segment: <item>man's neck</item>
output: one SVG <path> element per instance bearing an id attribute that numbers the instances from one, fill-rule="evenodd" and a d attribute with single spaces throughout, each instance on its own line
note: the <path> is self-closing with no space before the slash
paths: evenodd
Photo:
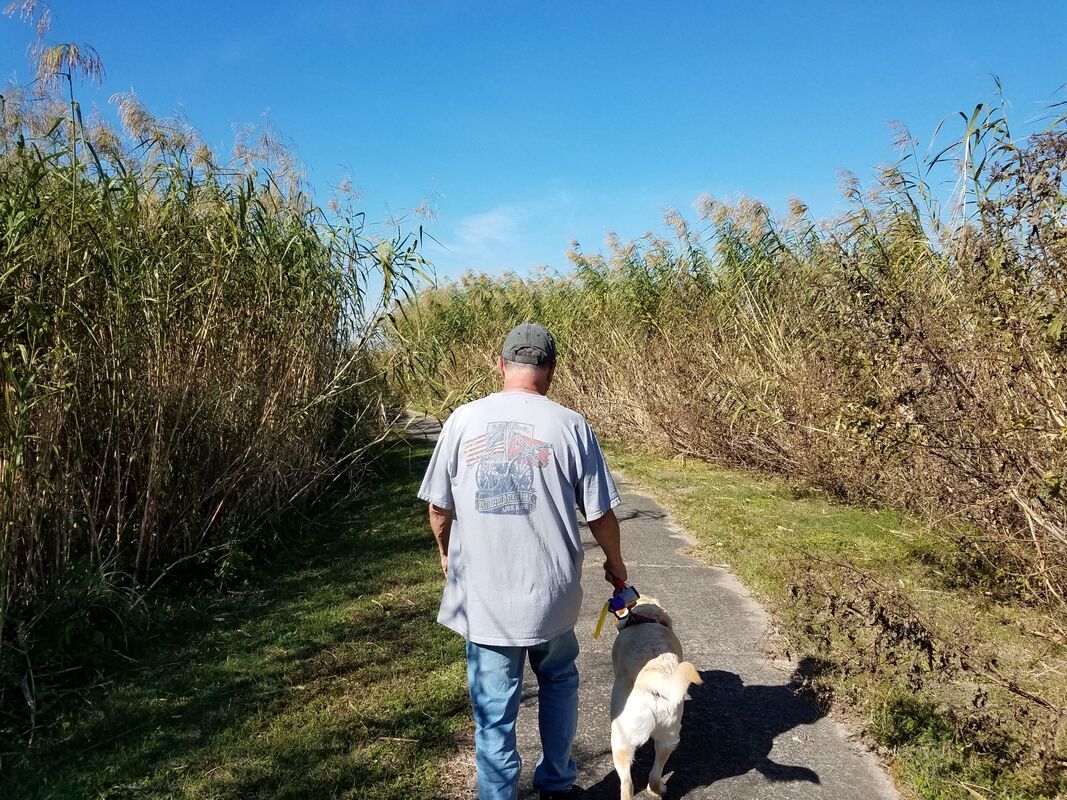
<path id="1" fill-rule="evenodd" d="M 543 396 L 547 393 L 542 391 L 541 391 L 534 385 L 521 382 L 517 382 L 511 383 L 505 382 L 502 391 L 507 392 L 521 392 Z"/>

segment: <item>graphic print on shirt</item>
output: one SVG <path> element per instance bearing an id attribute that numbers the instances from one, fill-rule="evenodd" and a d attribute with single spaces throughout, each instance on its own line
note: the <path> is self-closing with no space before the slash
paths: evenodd
<path id="1" fill-rule="evenodd" d="M 498 514 L 529 514 L 536 506 L 535 471 L 548 465 L 552 456 L 551 444 L 533 438 L 534 425 L 514 422 L 494 422 L 487 425 L 486 433 L 465 443 L 464 448 L 467 466 L 476 468 L 476 485 L 475 507 L 478 512 Z"/>

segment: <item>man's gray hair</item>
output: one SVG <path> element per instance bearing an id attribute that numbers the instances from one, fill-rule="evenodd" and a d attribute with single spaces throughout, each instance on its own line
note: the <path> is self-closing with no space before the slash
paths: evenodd
<path id="1" fill-rule="evenodd" d="M 538 365 L 515 361 L 504 358 L 506 367 L 516 367 L 529 368 L 541 370 L 546 370 L 551 364 L 544 364 Z M 538 357 L 542 355 L 543 351 L 535 347 L 521 347 L 514 351 L 514 355 L 525 356 Z"/>

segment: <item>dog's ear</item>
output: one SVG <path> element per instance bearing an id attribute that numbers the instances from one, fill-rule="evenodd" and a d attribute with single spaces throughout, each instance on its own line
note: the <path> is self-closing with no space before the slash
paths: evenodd
<path id="1" fill-rule="evenodd" d="M 669 628 L 673 628 L 673 621 L 667 612 L 659 602 L 655 598 L 642 596 L 635 607 L 634 611 L 645 616 L 656 620 Z"/>

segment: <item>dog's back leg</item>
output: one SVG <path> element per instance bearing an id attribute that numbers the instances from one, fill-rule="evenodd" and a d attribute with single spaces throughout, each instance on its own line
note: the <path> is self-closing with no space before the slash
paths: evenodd
<path id="1" fill-rule="evenodd" d="M 677 746 L 679 740 L 678 731 L 663 731 L 656 734 L 655 741 L 655 761 L 649 776 L 649 790 L 653 797 L 660 798 L 663 794 L 663 785 L 662 776 L 667 760 Z"/>
<path id="2" fill-rule="evenodd" d="M 621 733 L 615 725 L 613 725 L 611 741 L 613 762 L 620 780 L 620 800 L 632 800 L 633 794 L 633 784 L 631 774 L 631 765 L 633 757 L 633 750 L 630 743 Z"/>

